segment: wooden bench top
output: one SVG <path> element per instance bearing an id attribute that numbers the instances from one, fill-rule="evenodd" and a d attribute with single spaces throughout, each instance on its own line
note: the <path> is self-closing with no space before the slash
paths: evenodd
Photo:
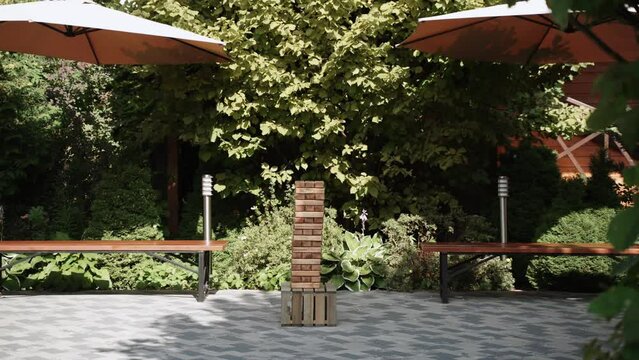
<path id="1" fill-rule="evenodd" d="M 183 253 L 207 251 L 223 251 L 228 242 L 221 240 L 211 241 L 207 244 L 202 240 L 163 240 L 159 241 L 139 240 L 25 240 L 11 240 L 9 241 L 0 241 L 0 252 L 5 253 L 71 252 L 178 252 Z"/>
<path id="2" fill-rule="evenodd" d="M 505 244 L 497 243 L 469 243 L 446 242 L 442 243 L 426 243 L 422 244 L 422 252 L 434 252 L 468 254 L 479 254 L 483 253 L 492 254 L 531 254 L 570 255 L 639 255 L 639 245 L 635 245 L 623 251 L 617 251 L 608 243 L 561 244 L 553 243 L 509 243 Z"/>

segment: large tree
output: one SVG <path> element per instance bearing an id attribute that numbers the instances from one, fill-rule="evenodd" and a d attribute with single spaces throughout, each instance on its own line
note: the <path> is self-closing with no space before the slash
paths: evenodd
<path id="1" fill-rule="evenodd" d="M 557 105 L 560 84 L 574 69 L 561 66 L 518 66 L 454 61 L 393 47 L 411 32 L 417 17 L 483 5 L 484 1 L 382 1 L 378 0 L 222 1 L 137 0 L 123 4 L 132 13 L 225 40 L 233 61 L 226 64 L 118 69 L 117 114 L 125 120 L 122 129 L 141 129 L 144 139 L 159 142 L 172 134 L 199 147 L 200 160 L 208 163 L 216 178 L 215 189 L 223 195 L 246 193 L 261 196 L 269 186 L 279 187 L 300 176 L 326 180 L 332 201 L 351 214 L 366 206 L 375 218 L 386 218 L 403 211 L 420 212 L 436 195 L 439 203 L 448 201 L 440 192 L 444 188 L 462 192 L 491 182 L 495 146 L 513 135 L 522 135 L 557 121 L 557 113 L 546 109 Z M 123 131 L 122 136 L 137 134 Z"/>

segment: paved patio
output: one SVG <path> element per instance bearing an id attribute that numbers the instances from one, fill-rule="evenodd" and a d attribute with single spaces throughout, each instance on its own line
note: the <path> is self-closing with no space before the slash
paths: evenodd
<path id="1" fill-rule="evenodd" d="M 241 291 L 221 291 L 209 296 L 205 303 L 197 303 L 190 295 L 13 295 L 0 297 L 0 359 L 278 359 L 282 358 L 319 359 L 575 359 L 581 358 L 581 347 L 586 340 L 609 332 L 610 326 L 586 313 L 587 299 L 559 297 L 503 296 L 485 296 L 455 297 L 448 306 L 441 304 L 435 292 L 400 293 L 376 291 L 368 293 L 338 292 L 338 326 L 333 328 L 304 328 L 279 326 L 279 292 Z"/>

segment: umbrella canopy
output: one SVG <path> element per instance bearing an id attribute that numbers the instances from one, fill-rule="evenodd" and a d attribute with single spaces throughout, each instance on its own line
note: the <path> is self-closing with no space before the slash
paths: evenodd
<path id="1" fill-rule="evenodd" d="M 518 1 L 514 6 L 500 5 L 419 19 L 418 29 L 399 45 L 400 46 L 462 59 L 519 63 L 563 63 L 629 61 L 639 59 L 639 46 L 634 29 L 630 26 L 613 20 L 592 22 L 582 13 L 572 13 L 569 27 L 563 31 L 554 21 L 545 0 Z M 603 51 L 602 46 L 607 47 L 609 51 Z M 580 30 L 589 29 L 590 33 Z"/>
<path id="2" fill-rule="evenodd" d="M 67 1 L 41 1 L 0 6 L 0 50 L 35 54 L 98 64 L 165 64 L 219 62 L 229 60 L 224 51 L 224 42 L 163 24 L 144 19 L 98 5 L 90 1 L 69 0 Z"/>

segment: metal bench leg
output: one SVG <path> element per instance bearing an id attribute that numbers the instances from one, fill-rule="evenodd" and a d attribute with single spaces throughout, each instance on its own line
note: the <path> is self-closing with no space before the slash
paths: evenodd
<path id="1" fill-rule="evenodd" d="M 448 253 L 440 253 L 440 296 L 442 303 L 449 303 L 449 289 L 448 285 L 449 280 L 448 267 Z"/>
<path id="2" fill-rule="evenodd" d="M 207 269 L 205 273 L 205 285 L 207 292 L 208 293 L 210 282 L 210 276 L 212 272 L 212 252 L 209 251 L 205 251 L 205 261 Z"/>
<path id="3" fill-rule="evenodd" d="M 206 253 L 209 253 L 210 257 L 210 252 L 198 252 L 198 290 L 196 298 L 198 302 L 203 302 L 207 296 L 208 288 L 208 273 L 210 269 L 206 260 L 207 256 Z"/>

